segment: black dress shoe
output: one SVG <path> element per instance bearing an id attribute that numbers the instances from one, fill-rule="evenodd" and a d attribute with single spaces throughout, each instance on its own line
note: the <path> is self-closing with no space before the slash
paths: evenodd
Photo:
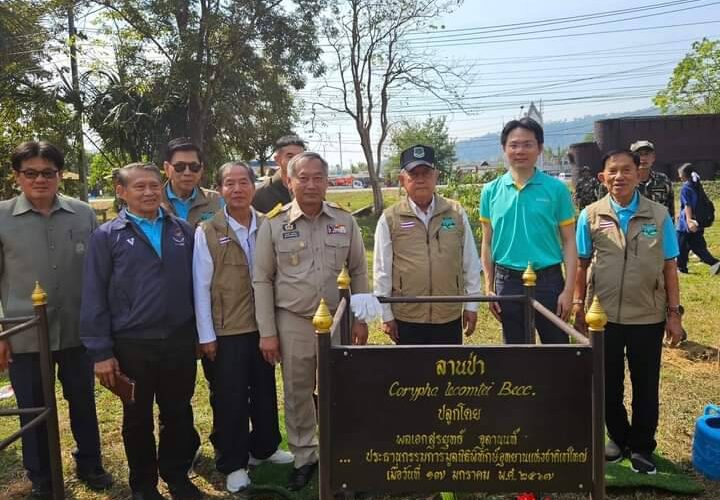
<path id="1" fill-rule="evenodd" d="M 77 478 L 81 481 L 90 489 L 96 491 L 101 491 L 109 489 L 113 484 L 113 480 L 112 475 L 105 470 L 102 466 L 99 466 L 94 469 L 87 471 L 77 470 Z"/>
<path id="2" fill-rule="evenodd" d="M 294 468 L 290 476 L 287 487 L 291 491 L 298 491 L 305 487 L 310 482 L 317 467 L 317 462 L 304 465 L 298 468 Z"/>
<path id="3" fill-rule="evenodd" d="M 132 493 L 132 500 L 166 500 L 165 497 L 160 494 L 154 487 L 153 489 L 150 489 L 142 491 L 136 491 Z"/>
<path id="4" fill-rule="evenodd" d="M 172 500 L 201 500 L 205 498 L 204 494 L 186 477 L 184 480 L 177 483 L 168 483 L 168 487 Z"/>

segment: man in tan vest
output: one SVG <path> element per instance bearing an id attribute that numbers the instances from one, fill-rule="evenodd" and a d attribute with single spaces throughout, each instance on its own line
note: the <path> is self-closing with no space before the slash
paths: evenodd
<path id="1" fill-rule="evenodd" d="M 163 207 L 174 215 L 188 222 L 192 227 L 196 227 L 200 222 L 211 219 L 222 207 L 222 200 L 218 192 L 200 187 L 204 169 L 200 148 L 188 138 L 180 138 L 172 139 L 168 144 L 165 155 L 164 170 L 169 180 L 163 187 L 162 193 L 163 199 Z"/>
<path id="2" fill-rule="evenodd" d="M 445 198 L 435 193 L 438 176 L 434 163 L 434 149 L 428 146 L 416 145 L 401 152 L 400 184 L 407 191 L 407 197 L 384 211 L 378 222 L 375 235 L 374 260 L 374 290 L 376 296 L 471 295 L 480 293 L 480 262 L 472 231 L 467 216 L 459 203 Z M 458 303 L 400 303 L 383 306 L 383 329 L 397 344 L 462 344 L 462 334 L 471 335 L 474 331 L 477 318 L 477 303 Z"/>
<path id="3" fill-rule="evenodd" d="M 244 162 L 229 162 L 218 170 L 218 184 L 226 204 L 212 219 L 202 223 L 196 230 L 193 260 L 194 294 L 197 327 L 205 374 L 210 386 L 210 399 L 213 410 L 213 429 L 210 439 L 215 449 L 217 470 L 226 475 L 226 489 L 233 493 L 250 486 L 247 467 L 266 460 L 272 463 L 289 463 L 294 460 L 291 454 L 278 448 L 281 438 L 279 430 L 274 366 L 265 361 L 259 348 L 259 335 L 255 315 L 252 274 L 257 228 L 262 225 L 264 217 L 255 212 L 251 205 L 255 189 L 254 173 Z M 248 427 L 248 420 L 252 421 L 252 433 Z"/>
<path id="4" fill-rule="evenodd" d="M 267 214 L 268 220 L 259 228 L 253 278 L 256 297 L 256 316 L 260 334 L 260 347 L 266 360 L 271 363 L 282 362 L 287 438 L 290 449 L 295 456 L 295 466 L 288 484 L 290 490 L 296 491 L 304 487 L 312 477 L 317 465 L 318 453 L 316 434 L 317 417 L 313 397 L 317 370 L 316 340 L 311 319 L 323 297 L 332 311 L 337 308 L 339 297 L 336 280 L 344 264 L 348 265 L 353 293 L 368 293 L 368 283 L 366 257 L 360 230 L 352 215 L 333 203 L 324 201 L 328 183 L 328 164 L 318 153 L 304 152 L 292 158 L 288 165 L 289 184 L 294 196 L 294 201 Z M 355 320 L 352 331 L 354 344 L 366 344 L 368 335 L 367 324 Z"/>
<path id="5" fill-rule="evenodd" d="M 580 259 L 576 279 L 574 305 L 575 325 L 578 330 L 586 331 L 585 307 L 596 294 L 608 317 L 605 335 L 606 422 L 609 439 L 605 447 L 605 461 L 619 462 L 628 454 L 633 472 L 655 475 L 656 467 L 652 454 L 656 446 L 655 435 L 659 414 L 659 379 L 663 336 L 666 329 L 674 345 L 682 338 L 681 316 L 684 310 L 680 304 L 676 259 L 679 252 L 673 224 L 666 208 L 639 194 L 637 188 L 639 181 L 639 158 L 629 150 L 616 150 L 604 155 L 600 177 L 609 194 L 584 209 L 578 218 L 576 240 Z M 632 384 L 632 419 L 630 423 L 624 404 L 625 357 L 627 357 Z M 592 262 L 591 274 L 588 280 L 588 268 Z"/>

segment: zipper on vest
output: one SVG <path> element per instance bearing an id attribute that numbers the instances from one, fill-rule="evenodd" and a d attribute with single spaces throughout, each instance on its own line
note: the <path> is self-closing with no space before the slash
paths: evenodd
<path id="1" fill-rule="evenodd" d="M 433 296 L 432 287 L 432 259 L 430 247 L 430 241 L 429 226 L 426 226 L 426 247 L 428 258 L 429 291 L 429 295 Z M 432 323 L 432 319 L 433 303 L 429 303 L 429 323 Z"/>

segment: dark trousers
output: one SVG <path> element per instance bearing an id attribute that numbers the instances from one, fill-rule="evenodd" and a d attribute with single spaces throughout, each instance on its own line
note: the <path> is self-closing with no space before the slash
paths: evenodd
<path id="1" fill-rule="evenodd" d="M 535 290 L 535 299 L 548 309 L 554 313 L 557 309 L 557 300 L 564 287 L 564 279 L 561 266 L 558 265 L 536 271 L 537 279 Z M 523 344 L 525 337 L 525 306 L 523 302 L 500 302 L 503 336 L 505 344 Z M 497 295 L 525 295 L 525 289 L 522 279 L 522 271 L 515 271 L 496 265 L 495 272 L 495 290 Z M 542 315 L 535 313 L 535 323 L 537 331 L 543 344 L 564 344 L 569 342 L 566 334 Z"/>
<path id="2" fill-rule="evenodd" d="M 655 434 L 659 415 L 659 383 L 662 342 L 665 326 L 663 322 L 649 325 L 626 325 L 607 323 L 605 331 L 605 345 L 606 425 L 610 438 L 622 448 L 629 446 L 633 452 L 650 453 L 656 448 Z M 632 386 L 632 421 L 630 424 L 624 402 L 624 389 L 625 357 L 627 357 Z"/>
<path id="3" fill-rule="evenodd" d="M 200 442 L 199 436 L 194 428 L 191 401 L 194 391 L 197 367 L 195 351 L 196 335 L 193 328 L 185 327 L 166 339 L 115 339 L 114 353 L 119 363 L 121 371 L 136 382 L 134 404 L 124 405 L 122 434 L 129 468 L 129 483 L 133 491 L 141 491 L 153 488 L 157 485 L 158 473 L 169 484 L 184 481 Z M 159 408 L 159 443 L 156 449 L 154 431 L 153 404 L 155 400 Z"/>
<path id="4" fill-rule="evenodd" d="M 215 449 L 217 471 L 228 475 L 235 470 L 247 468 L 250 452 L 255 458 L 265 459 L 275 452 L 281 441 L 278 418 L 276 387 L 274 366 L 265 361 L 259 348 L 259 332 L 217 337 L 217 352 L 214 362 L 203 358 L 203 368 L 210 387 L 210 401 L 213 411 L 213 428 L 210 439 Z M 248 419 L 252 422 L 252 432 L 249 428 Z"/>
<path id="5" fill-rule="evenodd" d="M 432 324 L 407 322 L 396 320 L 398 331 L 399 340 L 398 345 L 462 345 L 462 323 L 461 318 L 450 322 L 441 324 Z"/>
<path id="6" fill-rule="evenodd" d="M 688 258 L 691 250 L 703 263 L 710 265 L 715 265 L 718 261 L 708 250 L 706 241 L 702 229 L 694 233 L 689 232 L 677 231 L 678 242 L 679 246 L 679 253 L 677 261 L 678 269 L 687 273 Z"/>
<path id="7" fill-rule="evenodd" d="M 53 365 L 57 367 L 57 375 L 63 390 L 63 397 L 68 403 L 71 429 L 78 448 L 73 453 L 78 470 L 82 472 L 91 472 L 101 465 L 100 442 L 94 395 L 94 376 L 93 365 L 84 347 L 79 346 L 52 352 Z M 39 357 L 39 353 L 14 353 L 9 369 L 10 380 L 20 408 L 40 407 L 44 405 Z M 48 483 L 50 479 L 49 452 L 47 442 L 47 426 L 43 424 L 23 434 L 22 443 L 23 463 L 30 480 L 36 483 Z M 34 416 L 20 416 L 23 425 L 31 420 Z"/>

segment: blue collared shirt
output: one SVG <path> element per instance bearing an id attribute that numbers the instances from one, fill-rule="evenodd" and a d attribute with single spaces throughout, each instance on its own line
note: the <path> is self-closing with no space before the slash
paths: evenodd
<path id="1" fill-rule="evenodd" d="M 583 209 L 578 217 L 576 235 L 576 240 L 579 258 L 588 259 L 592 257 L 593 249 L 590 225 L 587 215 L 586 209 Z M 624 234 L 627 234 L 629 223 L 631 219 L 638 209 L 640 194 L 636 191 L 630 203 L 625 207 L 621 206 L 610 197 L 610 204 L 617 216 L 620 227 Z M 663 249 L 665 260 L 676 258 L 679 253 L 679 247 L 672 220 L 668 214 L 663 223 Z"/>
<path id="2" fill-rule="evenodd" d="M 129 218 L 138 225 L 150 242 L 153 248 L 159 257 L 162 257 L 162 234 L 163 230 L 164 214 L 160 207 L 158 210 L 158 215 L 152 220 L 135 215 L 126 209 L 126 213 Z"/>
<path id="3" fill-rule="evenodd" d="M 197 196 L 198 191 L 197 187 L 193 188 L 191 195 L 186 199 L 179 198 L 173 191 L 169 182 L 167 183 L 166 190 L 167 198 L 173 206 L 178 217 L 186 221 L 191 208 Z"/>

